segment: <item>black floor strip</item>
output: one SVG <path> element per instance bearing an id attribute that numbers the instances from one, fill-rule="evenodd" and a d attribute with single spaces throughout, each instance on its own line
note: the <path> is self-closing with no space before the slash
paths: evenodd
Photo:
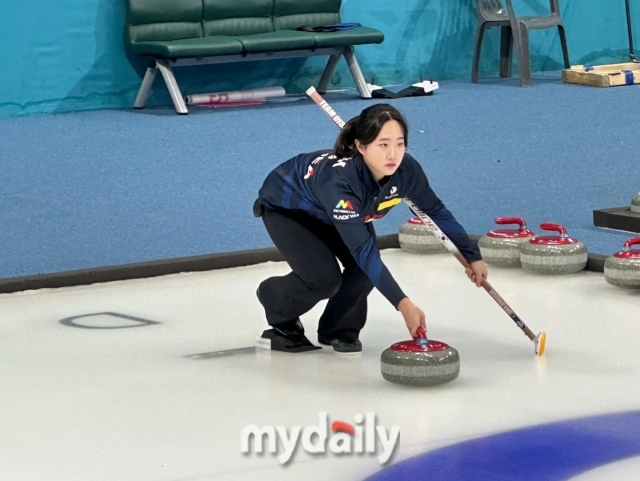
<path id="1" fill-rule="evenodd" d="M 206 271 L 253 265 L 271 261 L 275 262 L 283 261 L 281 254 L 274 248 L 265 248 L 182 258 L 81 270 L 5 279 L 0 279 L 0 293 L 11 293 L 37 289 L 68 287 L 115 281 L 148 278 L 186 272 Z M 378 244 L 380 249 L 399 248 L 398 238 L 397 234 L 378 236 Z M 590 253 L 587 270 L 603 272 L 605 256 Z M 471 239 L 477 242 L 480 236 L 470 235 Z"/>

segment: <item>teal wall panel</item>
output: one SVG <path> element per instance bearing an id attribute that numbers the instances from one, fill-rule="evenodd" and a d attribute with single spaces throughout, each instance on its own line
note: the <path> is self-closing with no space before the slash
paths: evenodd
<path id="1" fill-rule="evenodd" d="M 129 107 L 133 102 L 145 65 L 141 59 L 128 57 L 123 47 L 122 32 L 125 16 L 123 0 L 60 0 L 54 3 L 40 0 L 23 0 L 4 7 L 0 22 L 0 117 L 84 110 Z M 469 78 L 476 23 L 476 0 L 406 0 L 399 2 L 384 0 L 344 0 L 342 10 L 343 21 L 355 21 L 382 30 L 386 37 L 384 44 L 357 47 L 357 55 L 366 78 L 382 85 L 414 83 L 420 76 L 440 80 Z M 624 0 L 560 0 L 567 31 L 572 63 L 598 64 L 625 61 L 628 53 Z M 242 63 L 176 70 L 184 94 L 282 84 L 290 92 L 301 92 L 319 79 L 325 60 L 319 58 Z M 552 31 L 532 32 L 532 64 L 535 71 L 561 69 L 562 59 L 557 34 Z M 481 66 L 483 76 L 497 75 L 499 32 L 495 29 L 486 35 Z M 542 13 L 548 9 L 546 0 L 514 0 L 519 14 Z M 331 82 L 335 88 L 346 88 L 355 86 L 343 61 Z M 170 99 L 158 79 L 148 105 L 170 105 Z M 640 0 L 632 0 L 635 27 L 639 38 Z"/>

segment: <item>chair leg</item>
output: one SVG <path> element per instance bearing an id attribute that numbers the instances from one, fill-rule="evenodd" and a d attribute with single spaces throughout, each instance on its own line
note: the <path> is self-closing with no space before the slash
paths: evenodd
<path id="1" fill-rule="evenodd" d="M 332 76 L 342 55 L 331 55 L 322 76 L 317 88 L 318 93 L 322 94 L 326 93 L 326 91 Z"/>
<path id="2" fill-rule="evenodd" d="M 524 87 L 531 87 L 532 83 L 531 76 L 531 71 L 529 45 L 529 31 L 524 25 L 520 24 L 519 27 L 519 32 L 516 34 L 514 39 L 516 43 L 516 50 L 518 58 L 518 64 L 521 86 Z"/>
<path id="3" fill-rule="evenodd" d="M 371 98 L 371 93 L 370 93 L 354 53 L 354 49 L 353 46 L 348 46 L 344 48 L 343 53 L 353 77 L 356 83 L 356 85 L 360 94 L 361 98 Z"/>
<path id="4" fill-rule="evenodd" d="M 571 66 L 569 56 L 564 26 L 560 25 L 558 27 L 561 44 L 562 48 L 565 67 L 565 69 L 570 69 Z"/>
<path id="5" fill-rule="evenodd" d="M 472 68 L 471 83 L 478 83 L 479 67 L 481 51 L 486 24 L 482 22 L 478 27 L 476 34 L 474 53 L 472 63 Z"/>
<path id="6" fill-rule="evenodd" d="M 157 67 L 160 71 L 164 79 L 175 108 L 178 114 L 188 114 L 187 108 L 175 78 L 171 68 L 166 60 L 157 60 Z"/>
<path id="7" fill-rule="evenodd" d="M 512 65 L 513 37 L 511 26 L 507 27 L 501 27 L 500 61 L 500 77 L 504 78 L 511 77 Z"/>
<path id="8" fill-rule="evenodd" d="M 133 107 L 137 109 L 143 109 L 151 89 L 153 83 L 156 77 L 158 72 L 158 68 L 154 67 L 148 67 L 146 71 L 134 103 Z"/>

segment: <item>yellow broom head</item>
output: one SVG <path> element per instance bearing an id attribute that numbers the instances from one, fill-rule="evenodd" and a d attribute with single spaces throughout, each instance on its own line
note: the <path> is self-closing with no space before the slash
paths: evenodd
<path id="1" fill-rule="evenodd" d="M 535 344 L 535 353 L 538 357 L 543 355 L 545 351 L 546 339 L 546 333 L 543 331 L 538 334 L 534 340 Z"/>

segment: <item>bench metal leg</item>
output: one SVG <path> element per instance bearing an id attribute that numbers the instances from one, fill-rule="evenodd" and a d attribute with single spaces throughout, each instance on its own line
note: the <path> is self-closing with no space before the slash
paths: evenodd
<path id="1" fill-rule="evenodd" d="M 358 63 L 355 56 L 353 46 L 349 46 L 344 48 L 344 55 L 350 70 L 355 81 L 360 94 L 361 98 L 371 98 L 371 93 L 370 93 Z"/>
<path id="2" fill-rule="evenodd" d="M 166 60 L 157 60 L 156 64 L 164 79 L 175 108 L 178 114 L 188 114 L 187 108 L 171 68 Z"/>
<path id="3" fill-rule="evenodd" d="M 318 93 L 322 94 L 326 93 L 326 91 L 332 76 L 342 55 L 331 55 L 322 76 L 317 89 Z"/>
<path id="4" fill-rule="evenodd" d="M 143 109 L 151 89 L 152 85 L 159 70 L 155 67 L 149 67 L 146 71 L 136 98 L 134 104 L 134 108 L 139 109 Z"/>

